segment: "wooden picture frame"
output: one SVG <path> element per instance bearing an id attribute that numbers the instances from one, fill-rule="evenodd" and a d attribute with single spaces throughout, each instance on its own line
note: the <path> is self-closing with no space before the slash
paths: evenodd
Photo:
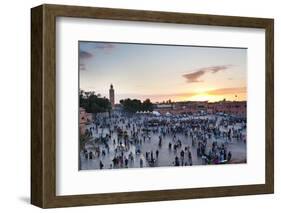
<path id="1" fill-rule="evenodd" d="M 274 30 L 274 24 L 273 19 L 240 17 L 211 15 L 206 15 L 164 12 L 119 9 L 99 8 L 74 6 L 52 5 L 42 5 L 31 9 L 31 120 L 31 204 L 44 208 L 92 205 L 139 202 L 173 200 L 196 198 L 261 194 L 274 193 Z M 118 20 L 185 24 L 238 27 L 257 28 L 265 29 L 266 39 L 266 59 L 266 119 L 265 123 L 266 129 L 266 145 L 265 154 L 266 152 L 265 184 L 200 188 L 129 192 L 60 196 L 56 196 L 56 66 L 56 17 L 88 18 Z"/>

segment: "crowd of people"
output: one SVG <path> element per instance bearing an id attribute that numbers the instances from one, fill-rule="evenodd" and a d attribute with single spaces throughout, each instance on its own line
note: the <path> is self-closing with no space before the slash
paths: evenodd
<path id="1" fill-rule="evenodd" d="M 168 166 L 184 166 L 231 163 L 233 158 L 242 162 L 246 162 L 246 124 L 246 120 L 229 116 L 210 115 L 200 116 L 166 116 L 144 115 L 118 113 L 108 116 L 100 117 L 96 118 L 92 124 L 88 126 L 86 133 L 89 139 L 81 151 L 80 156 L 80 161 L 82 161 L 82 169 L 128 168 Z M 242 146 L 243 153 L 236 156 L 231 149 L 230 144 Z"/>

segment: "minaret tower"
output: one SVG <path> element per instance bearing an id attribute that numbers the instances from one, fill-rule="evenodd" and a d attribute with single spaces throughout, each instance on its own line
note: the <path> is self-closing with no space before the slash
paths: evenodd
<path id="1" fill-rule="evenodd" d="M 114 107 L 115 103 L 115 97 L 113 85 L 111 83 L 109 91 L 109 98 L 112 108 Z"/>

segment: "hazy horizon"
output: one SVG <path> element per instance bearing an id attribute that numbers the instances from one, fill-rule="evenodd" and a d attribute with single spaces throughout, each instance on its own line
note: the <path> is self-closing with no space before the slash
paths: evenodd
<path id="1" fill-rule="evenodd" d="M 128 98 L 141 100 L 150 99 L 153 103 L 167 101 L 206 101 L 213 102 L 225 99 L 231 101 L 239 101 L 246 100 L 247 94 L 247 86 L 246 82 L 247 78 L 247 49 L 237 48 L 227 48 L 205 47 L 164 45 L 116 43 L 94 42 L 79 42 L 79 65 L 80 89 L 86 91 L 94 91 L 108 98 L 110 84 L 113 84 L 115 91 L 115 103 L 119 103 L 120 100 Z"/>

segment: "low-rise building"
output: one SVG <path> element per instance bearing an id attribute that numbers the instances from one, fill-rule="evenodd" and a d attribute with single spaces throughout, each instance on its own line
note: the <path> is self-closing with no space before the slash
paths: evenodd
<path id="1" fill-rule="evenodd" d="M 204 113 L 213 114 L 217 113 L 221 113 L 242 117 L 246 117 L 247 107 L 247 102 L 245 101 L 221 101 L 217 102 L 199 101 L 188 101 L 184 102 L 176 102 L 169 104 L 156 104 L 154 108 L 155 108 L 155 110 L 162 114 L 166 114 L 168 112 L 174 115 L 187 114 Z"/>
<path id="2" fill-rule="evenodd" d="M 86 129 L 86 125 L 94 120 L 93 119 L 92 113 L 87 113 L 85 109 L 81 107 L 79 109 L 79 124 L 80 134 L 85 134 Z"/>
<path id="3" fill-rule="evenodd" d="M 219 101 L 221 102 L 209 103 L 209 104 L 208 110 L 209 108 L 209 113 L 222 113 L 236 116 L 241 117 L 246 117 L 247 109 L 247 102 L 245 101 Z"/>

